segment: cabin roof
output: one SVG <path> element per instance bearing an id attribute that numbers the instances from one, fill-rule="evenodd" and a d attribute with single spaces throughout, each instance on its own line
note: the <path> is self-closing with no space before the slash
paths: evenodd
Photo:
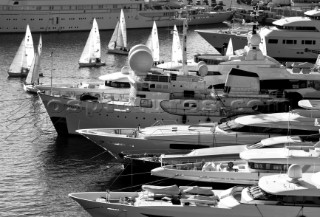
<path id="1" fill-rule="evenodd" d="M 285 17 L 287 18 L 283 18 L 275 21 L 272 23 L 277 26 L 304 26 L 302 27 L 309 26 L 315 26 L 313 22 L 309 22 L 312 20 L 310 18 L 306 17 Z"/>
<path id="2" fill-rule="evenodd" d="M 316 179 L 319 178 L 319 174 L 318 174 L 304 173 L 306 174 L 302 174 L 302 178 L 298 179 L 295 181 L 289 178 L 287 174 L 274 175 L 270 176 L 265 176 L 259 179 L 259 187 L 266 192 L 274 195 L 297 196 L 314 196 L 318 197 L 320 196 L 319 185 L 319 180 Z"/>

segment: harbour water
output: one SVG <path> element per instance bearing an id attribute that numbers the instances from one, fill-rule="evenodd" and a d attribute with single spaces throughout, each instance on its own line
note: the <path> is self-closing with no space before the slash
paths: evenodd
<path id="1" fill-rule="evenodd" d="M 29 95 L 23 91 L 23 79 L 18 78 L 12 79 L 7 77 L 7 71 L 24 35 L 20 34 L 1 34 L 0 42 L 0 124 L 0 216 L 4 217 L 9 216 L 88 216 L 84 210 L 68 197 L 68 193 L 83 191 L 103 191 L 107 188 L 114 190 L 126 187 L 127 183 L 114 180 L 121 168 L 110 155 L 94 144 L 82 137 L 58 138 L 49 118 L 38 96 Z M 44 75 L 40 82 L 49 84 L 51 80 L 51 73 L 53 83 L 77 83 L 81 81 L 98 81 L 98 76 L 120 70 L 127 62 L 127 56 L 106 55 L 106 47 L 113 31 L 101 31 L 102 54 L 107 66 L 99 68 L 78 68 L 78 61 L 88 36 L 89 32 L 63 33 L 57 33 L 43 34 L 43 50 L 41 58 L 41 71 Z M 217 52 L 193 30 L 208 28 L 227 28 L 226 24 L 190 27 L 188 34 L 188 58 L 192 58 L 195 53 L 210 53 Z M 159 33 L 161 60 L 169 61 L 171 57 L 171 44 L 172 36 L 169 28 L 160 28 Z M 129 46 L 146 42 L 151 29 L 128 30 L 128 40 Z M 34 44 L 38 44 L 39 34 L 33 34 Z"/>

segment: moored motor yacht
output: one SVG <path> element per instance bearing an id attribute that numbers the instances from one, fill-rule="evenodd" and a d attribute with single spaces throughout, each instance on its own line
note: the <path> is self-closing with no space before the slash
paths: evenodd
<path id="1" fill-rule="evenodd" d="M 284 113 L 278 113 L 251 115 L 240 116 L 225 122 L 211 126 L 205 125 L 168 125 L 155 127 L 123 129 L 124 128 L 105 128 L 81 129 L 76 131 L 80 134 L 83 135 L 94 142 L 98 145 L 116 154 L 121 152 L 132 153 L 140 153 L 147 152 L 156 153 L 178 151 L 185 151 L 196 148 L 216 147 L 225 146 L 251 144 L 257 143 L 263 139 L 278 135 L 303 135 L 318 134 L 320 127 L 314 124 L 315 120 L 313 116 L 319 115 L 319 113 L 307 110 Z"/>
<path id="2" fill-rule="evenodd" d="M 113 74 L 104 76 L 103 79 L 121 79 L 121 83 L 124 77 L 130 84 L 130 90 L 121 91 L 117 88 L 110 88 L 107 82 L 107 90 L 97 88 L 97 91 L 91 90 L 89 85 L 89 92 L 84 89 L 79 89 L 80 93 L 88 92 L 91 96 L 83 100 L 78 94 L 75 98 L 73 88 L 67 89 L 63 89 L 57 88 L 53 89 L 47 86 L 45 93 L 41 93 L 40 97 L 56 129 L 59 134 L 75 134 L 76 129 L 85 128 L 108 127 L 123 127 L 121 123 L 126 123 L 126 127 L 136 127 L 139 125 L 143 127 L 149 126 L 158 120 L 174 120 L 180 123 L 197 123 L 206 121 L 207 117 L 192 117 L 184 118 L 164 112 L 159 105 L 162 100 L 176 98 L 183 98 L 187 99 L 194 98 L 206 99 L 210 94 L 211 90 L 209 89 L 210 83 L 204 81 L 203 77 L 197 76 L 188 72 L 177 72 L 157 70 L 152 69 L 153 59 L 150 50 L 144 45 L 137 45 L 129 51 L 129 65 L 131 69 L 123 68 L 123 72 L 121 76 L 114 78 Z M 72 97 L 69 97 L 64 94 L 60 94 L 61 90 L 68 93 Z M 128 93 L 124 96 L 123 92 Z M 211 121 L 218 121 L 220 117 L 216 120 Z"/>
<path id="3" fill-rule="evenodd" d="M 159 158 L 158 162 L 164 165 L 172 164 L 189 163 L 199 162 L 206 161 L 218 160 L 239 159 L 239 153 L 244 152 L 242 151 L 253 149 L 276 148 L 280 148 L 288 146 L 310 146 L 314 144 L 318 139 L 319 141 L 319 137 L 316 133 L 315 135 L 297 136 L 277 136 L 264 139 L 256 143 L 251 144 L 221 147 L 208 148 L 198 149 L 192 151 L 186 154 L 162 154 Z"/>
<path id="4" fill-rule="evenodd" d="M 291 164 L 299 164 L 304 172 L 318 172 L 320 169 L 319 155 L 320 156 L 319 148 L 320 142 L 317 142 L 315 145 L 306 143 L 302 143 L 290 144 L 287 146 L 280 148 L 270 146 L 261 148 L 263 149 L 252 148 L 241 151 L 237 157 L 222 160 L 218 160 L 219 156 L 217 156 L 217 160 L 190 163 L 167 165 L 153 169 L 151 172 L 152 175 L 180 180 L 184 180 L 200 182 L 208 182 L 212 183 L 217 182 L 221 183 L 244 184 L 254 184 L 258 182 L 261 177 L 268 175 L 282 173 L 286 171 Z M 214 151 L 215 147 L 211 149 Z"/>
<path id="5" fill-rule="evenodd" d="M 319 20 L 320 14 L 320 10 L 317 8 L 305 12 L 305 17 L 287 17 L 274 21 L 272 27 L 264 27 L 260 28 L 259 33 L 263 39 L 265 38 L 268 55 L 279 60 L 289 60 L 287 59 L 298 61 L 316 61 L 320 48 L 319 46 L 320 42 L 320 24 Z M 203 38 L 209 42 L 212 46 L 221 51 L 226 47 L 231 36 L 235 46 L 234 50 L 240 49 L 245 46 L 248 34 L 247 33 L 243 34 L 236 32 L 227 33 L 223 31 L 215 30 L 196 30 Z M 306 50 L 316 51 L 314 52 L 306 52 Z"/>
<path id="6" fill-rule="evenodd" d="M 303 70 L 298 70 L 298 68 L 287 67 L 268 55 L 268 53 L 266 49 L 265 38 L 259 35 L 254 29 L 253 33 L 247 40 L 247 45 L 243 49 L 234 51 L 235 54 L 223 56 L 211 55 L 195 55 L 195 61 L 188 61 L 187 66 L 188 70 L 202 74 L 199 70 L 202 63 L 206 62 L 207 72 L 205 77 L 204 75 L 204 80 L 213 84 L 214 90 L 219 90 L 223 89 L 228 75 L 231 69 L 235 68 L 259 74 L 261 91 L 272 92 L 282 91 L 291 102 L 291 106 L 296 107 L 299 100 L 303 98 L 311 99 L 315 99 L 319 98 L 320 84 L 319 86 L 320 73 Z M 179 70 L 182 68 L 182 64 L 178 62 L 178 65 L 171 68 L 173 70 Z M 235 44 L 233 40 L 231 44 Z"/>
<path id="7" fill-rule="evenodd" d="M 93 217 L 101 217 L 106 216 L 106 213 L 110 215 L 119 215 L 124 214 L 132 217 L 155 216 L 165 216 L 188 217 L 198 216 L 207 217 L 218 216 L 257 217 L 266 216 L 270 217 L 283 215 L 288 216 L 305 216 L 315 217 L 319 215 L 320 194 L 319 187 L 319 173 L 302 173 L 301 168 L 297 165 L 290 166 L 287 174 L 280 174 L 261 177 L 257 185 L 249 186 L 237 186 L 224 190 L 213 190 L 206 188 L 193 187 L 159 186 L 143 186 L 144 191 L 140 192 L 92 192 L 70 193 L 69 196 L 78 203 Z"/>

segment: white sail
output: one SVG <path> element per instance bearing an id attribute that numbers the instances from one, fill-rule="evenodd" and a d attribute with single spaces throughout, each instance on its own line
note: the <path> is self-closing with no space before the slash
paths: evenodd
<path id="1" fill-rule="evenodd" d="M 123 46 L 123 47 L 127 48 L 127 38 L 126 23 L 124 13 L 122 9 L 121 8 L 120 17 L 120 28 L 122 36 Z"/>
<path id="2" fill-rule="evenodd" d="M 35 85 L 39 84 L 39 71 L 40 61 L 40 57 L 37 51 L 34 56 L 34 59 L 31 67 L 25 82 L 25 84 L 30 84 Z"/>
<path id="3" fill-rule="evenodd" d="M 79 61 L 81 63 L 89 63 L 91 59 L 96 58 L 96 55 L 100 55 L 100 39 L 98 27 L 95 18 L 93 21 L 93 25 L 88 38 L 86 44 Z M 97 39 L 99 39 L 98 41 L 97 43 Z M 98 37 L 97 35 L 98 33 Z M 98 42 L 98 46 L 97 44 Z"/>
<path id="4" fill-rule="evenodd" d="M 25 38 L 23 38 L 23 39 L 14 58 L 9 68 L 9 72 L 14 73 L 20 73 L 21 71 L 22 65 L 25 58 Z"/>
<path id="5" fill-rule="evenodd" d="M 34 55 L 34 58 L 29 72 L 26 79 L 25 84 L 31 84 L 35 85 L 39 84 L 39 71 L 40 61 L 40 57 L 42 50 L 42 38 L 40 34 L 40 36 L 38 46 L 38 47 Z"/>
<path id="6" fill-rule="evenodd" d="M 119 26 L 119 21 L 118 21 L 115 28 L 112 36 L 108 45 L 108 49 L 113 49 L 115 48 L 115 44 L 117 40 L 118 36 Z"/>
<path id="7" fill-rule="evenodd" d="M 42 51 L 42 37 L 40 33 L 40 35 L 38 45 L 38 50 L 37 50 L 39 55 L 41 55 Z"/>
<path id="8" fill-rule="evenodd" d="M 121 21 L 119 21 L 119 28 L 117 32 L 118 34 L 117 33 L 116 46 L 117 48 L 121 48 L 124 47 L 124 43 L 125 43 L 123 39 L 123 32 L 121 26 Z"/>
<path id="9" fill-rule="evenodd" d="M 234 55 L 233 45 L 232 41 L 232 37 L 231 39 L 230 37 L 228 45 L 225 55 L 226 56 L 230 56 Z"/>
<path id="10" fill-rule="evenodd" d="M 25 69 L 30 69 L 31 66 L 34 58 L 34 52 L 33 41 L 29 25 L 27 25 L 26 29 L 26 33 L 24 38 L 21 43 L 19 48 L 14 58 L 12 63 L 9 68 L 9 72 L 11 73 L 15 73 L 20 74 L 23 67 Z"/>
<path id="11" fill-rule="evenodd" d="M 172 53 L 172 62 L 181 62 L 182 60 L 182 51 L 179 35 L 176 25 L 174 25 L 173 36 Z"/>
<path id="12" fill-rule="evenodd" d="M 25 49 L 26 65 L 23 65 L 23 67 L 30 69 L 31 66 L 34 59 L 34 50 L 33 41 L 31 33 L 29 26 L 28 24 L 27 26 L 25 38 Z"/>
<path id="13" fill-rule="evenodd" d="M 92 58 L 99 58 L 100 60 L 101 56 L 101 46 L 99 30 L 98 25 L 96 21 L 96 19 L 94 19 L 93 22 L 93 47 Z"/>
<path id="14" fill-rule="evenodd" d="M 146 43 L 146 46 L 151 50 L 154 63 L 155 62 L 159 62 L 160 58 L 160 54 L 159 43 L 158 33 L 156 23 L 154 20 L 152 31 Z"/>

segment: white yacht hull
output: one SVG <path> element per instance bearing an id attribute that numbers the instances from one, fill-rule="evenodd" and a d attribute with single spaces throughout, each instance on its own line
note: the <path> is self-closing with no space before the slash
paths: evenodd
<path id="1" fill-rule="evenodd" d="M 76 130 L 80 129 L 95 128 L 119 128 L 123 127 L 134 128 L 138 126 L 143 127 L 147 127 L 152 125 L 157 121 L 168 121 L 179 123 L 196 123 L 210 121 L 216 121 L 221 118 L 214 119 L 205 117 L 186 117 L 185 119 L 181 116 L 168 114 L 159 107 L 159 109 L 150 108 L 152 109 L 145 108 L 121 106 L 115 106 L 104 103 L 95 103 L 86 101 L 82 101 L 60 97 L 56 97 L 45 94 L 39 94 L 42 101 L 58 134 L 64 135 L 69 134 L 77 134 Z M 115 94 L 115 97 L 122 97 L 121 94 Z M 103 96 L 102 92 L 99 96 Z"/>
<path id="2" fill-rule="evenodd" d="M 195 170 L 190 168 L 189 170 L 184 169 L 172 168 L 167 168 L 170 166 L 160 167 L 156 168 L 151 171 L 151 175 L 162 177 L 170 178 L 174 179 L 191 181 L 207 183 L 219 183 L 238 184 L 249 185 L 258 184 L 259 179 L 264 176 L 274 175 L 282 173 L 283 171 L 276 172 L 250 171 L 249 169 L 246 171 L 207 171 Z M 307 165 L 304 170 L 304 172 L 309 172 L 311 173 L 315 171 L 319 171 L 319 166 L 312 166 L 310 167 Z M 234 159 L 230 159 L 230 162 L 234 162 Z M 219 162 L 213 162 L 218 166 Z"/>
<path id="3" fill-rule="evenodd" d="M 240 204 L 234 207 L 230 204 L 221 204 L 221 202 L 216 206 L 196 206 L 192 205 L 188 206 L 184 205 L 174 205 L 170 202 L 160 201 L 144 201 L 142 205 L 137 202 L 133 205 L 130 205 L 118 202 L 113 202 L 107 203 L 100 197 L 106 197 L 106 192 L 87 192 L 83 193 L 72 193 L 68 195 L 78 203 L 93 217 L 119 216 L 136 217 L 181 217 L 194 217 L 196 216 L 207 217 L 272 217 L 278 216 L 287 217 L 298 216 L 319 217 L 319 207 L 307 207 L 299 205 L 293 206 L 288 205 L 264 204 Z M 110 201 L 120 201 L 120 198 L 129 197 L 137 197 L 138 192 L 110 192 Z"/>
<path id="4" fill-rule="evenodd" d="M 198 130 L 200 131 L 194 130 L 179 132 L 179 126 L 176 132 L 174 126 L 172 132 L 169 132 L 164 128 L 159 127 L 154 129 L 151 128 L 148 133 L 144 133 L 144 130 L 136 136 L 128 131 L 128 133 L 121 133 L 121 130 L 128 130 L 126 129 L 84 129 L 77 131 L 79 133 L 103 148 L 117 155 L 118 154 L 124 152 L 127 154 L 148 153 L 185 153 L 193 149 L 226 146 L 252 144 L 256 143 L 264 139 L 273 136 L 269 134 L 237 133 L 226 133 L 220 134 L 211 132 L 209 127 L 207 131 Z"/>

